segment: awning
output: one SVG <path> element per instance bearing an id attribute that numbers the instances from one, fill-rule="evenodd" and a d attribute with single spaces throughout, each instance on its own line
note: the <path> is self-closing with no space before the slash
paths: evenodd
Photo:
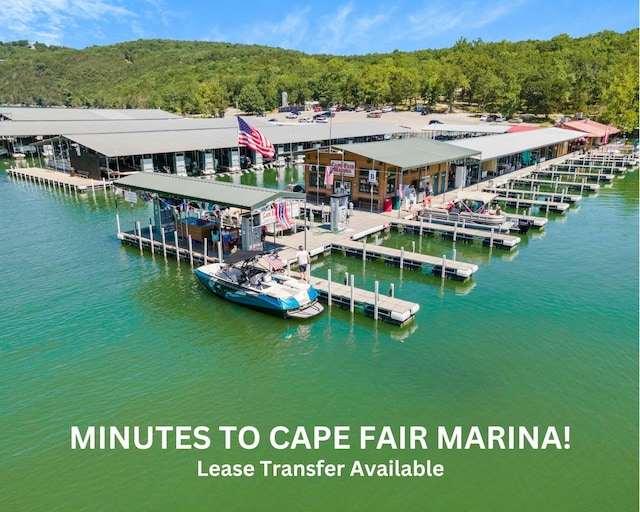
<path id="1" fill-rule="evenodd" d="M 157 193 L 158 194 L 216 204 L 226 207 L 235 207 L 252 211 L 262 207 L 271 202 L 286 199 L 305 200 L 306 195 L 302 193 L 243 185 L 226 183 L 205 179 L 146 172 L 138 172 L 113 182 L 118 187 Z"/>

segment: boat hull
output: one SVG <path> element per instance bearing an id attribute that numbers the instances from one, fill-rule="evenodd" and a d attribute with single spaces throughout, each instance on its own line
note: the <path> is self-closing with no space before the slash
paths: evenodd
<path id="1" fill-rule="evenodd" d="M 445 209 L 437 208 L 425 208 L 420 215 L 428 219 L 430 216 L 435 220 L 445 220 L 453 223 L 458 222 L 481 224 L 497 227 L 503 224 L 507 220 L 505 215 L 499 214 L 501 215 L 482 214 L 466 212 L 449 212 Z"/>
<path id="2" fill-rule="evenodd" d="M 288 283 L 282 283 L 278 279 L 274 279 L 267 285 L 265 290 L 239 283 L 234 283 L 216 275 L 220 267 L 215 265 L 209 265 L 195 269 L 195 273 L 200 282 L 211 292 L 225 299 L 240 305 L 272 315 L 284 318 L 295 318 L 299 319 L 310 318 L 321 313 L 324 309 L 317 299 L 318 293 L 312 286 L 292 280 Z"/>

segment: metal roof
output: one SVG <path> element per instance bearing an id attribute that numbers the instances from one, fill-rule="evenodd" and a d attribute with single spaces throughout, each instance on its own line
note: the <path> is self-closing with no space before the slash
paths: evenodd
<path id="1" fill-rule="evenodd" d="M 549 127 L 543 129 L 520 132 L 508 133 L 495 136 L 487 136 L 448 141 L 447 144 L 454 145 L 463 148 L 472 149 L 481 153 L 481 160 L 485 161 L 499 158 L 500 157 L 514 154 L 576 139 L 585 136 L 584 133 L 566 129 Z"/>
<path id="2" fill-rule="evenodd" d="M 236 117 L 197 119 L 176 117 L 165 119 L 123 119 L 114 114 L 99 121 L 83 119 L 56 119 L 52 116 L 38 120 L 17 120 L 0 122 L 0 137 L 61 136 L 91 149 L 96 152 L 109 157 L 166 153 L 201 150 L 223 149 L 237 147 L 238 126 Z M 298 143 L 321 142 L 331 140 L 344 141 L 360 137 L 388 136 L 412 132 L 410 128 L 377 122 L 335 123 L 312 123 L 308 124 L 266 121 L 260 118 L 247 116 L 248 123 L 258 129 L 276 146 L 287 146 Z M 30 109 L 44 113 L 51 111 L 69 112 L 65 109 Z M 134 111 L 124 110 L 125 113 Z"/>
<path id="3" fill-rule="evenodd" d="M 66 108 L 24 107 L 10 107 L 2 106 L 0 109 L 0 117 L 6 117 L 13 121 L 37 122 L 46 121 L 93 121 L 116 120 L 165 119 L 180 118 L 180 116 L 157 109 L 88 109 Z"/>
<path id="4" fill-rule="evenodd" d="M 434 164 L 458 160 L 480 154 L 479 150 L 455 147 L 446 143 L 420 137 L 410 138 L 376 142 L 334 145 L 332 147 L 348 152 L 354 153 L 379 162 L 383 162 L 397 167 L 403 170 L 423 167 Z"/>
<path id="5" fill-rule="evenodd" d="M 250 210 L 255 210 L 273 201 L 283 198 L 305 200 L 305 194 L 287 191 L 226 183 L 211 180 L 156 173 L 138 172 L 115 181 L 115 184 L 119 187 L 158 193 L 158 194 L 198 201 Z"/>
<path id="6" fill-rule="evenodd" d="M 476 125 L 468 124 L 453 124 L 443 123 L 445 124 L 434 123 L 426 126 L 421 129 L 422 131 L 435 132 L 440 132 L 479 133 L 504 133 L 509 129 L 511 125 L 502 125 L 480 124 Z"/>
<path id="7" fill-rule="evenodd" d="M 69 139 L 108 157 L 165 153 L 200 150 L 233 148 L 237 146 L 237 123 L 234 118 L 234 127 L 215 127 L 180 126 L 174 121 L 169 121 L 165 131 L 139 131 L 123 133 L 70 134 L 64 135 Z M 413 130 L 392 125 L 377 123 L 341 123 L 331 126 L 327 124 L 273 124 L 264 125 L 253 125 L 276 146 L 310 142 L 319 142 L 331 140 L 407 133 Z"/>

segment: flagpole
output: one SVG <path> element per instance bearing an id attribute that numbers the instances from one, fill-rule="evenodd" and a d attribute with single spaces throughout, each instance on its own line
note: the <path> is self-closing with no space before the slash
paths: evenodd
<path id="1" fill-rule="evenodd" d="M 239 137 L 240 131 L 239 124 L 237 124 L 237 139 L 238 143 L 237 147 L 238 153 L 238 163 L 240 167 L 240 150 Z M 232 165 L 233 163 L 233 158 L 231 154 L 232 160 Z M 239 114 L 237 117 L 240 118 Z"/>

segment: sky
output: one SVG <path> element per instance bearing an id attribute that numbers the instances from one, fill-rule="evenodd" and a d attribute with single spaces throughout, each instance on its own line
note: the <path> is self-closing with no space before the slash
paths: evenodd
<path id="1" fill-rule="evenodd" d="M 162 39 L 253 44 L 301 51 L 309 54 L 354 55 L 448 48 L 461 38 L 491 42 L 499 41 L 548 40 L 560 34 L 581 37 L 604 30 L 624 32 L 639 26 L 638 0 L 353 0 L 349 1 L 269 0 L 258 1 L 198 0 L 0 0 L 3 21 L 0 42 L 21 40 L 78 49 L 144 39 Z"/>

